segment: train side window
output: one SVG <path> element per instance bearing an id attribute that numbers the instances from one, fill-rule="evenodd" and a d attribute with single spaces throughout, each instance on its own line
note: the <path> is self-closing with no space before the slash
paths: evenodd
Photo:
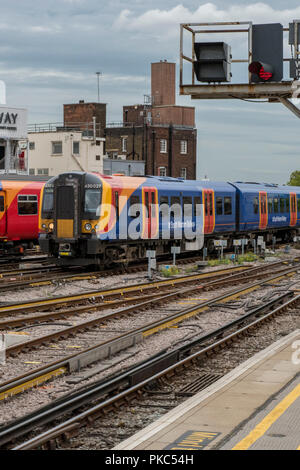
<path id="1" fill-rule="evenodd" d="M 151 217 L 155 217 L 156 215 L 156 210 L 155 197 L 155 193 L 153 192 L 151 192 Z"/>
<path id="2" fill-rule="evenodd" d="M 201 198 L 199 197 L 194 197 L 194 214 L 195 218 L 197 216 L 201 216 Z"/>
<path id="3" fill-rule="evenodd" d="M 297 210 L 299 214 L 300 212 L 300 199 L 298 196 L 297 201 Z"/>
<path id="4" fill-rule="evenodd" d="M 130 204 L 129 211 L 128 215 L 131 217 L 139 217 L 140 213 L 140 208 L 139 209 L 140 200 L 139 196 L 131 196 L 130 199 Z M 137 210 L 138 208 L 139 210 Z"/>
<path id="5" fill-rule="evenodd" d="M 290 210 L 290 201 L 289 196 L 286 200 L 286 209 L 288 213 Z"/>
<path id="6" fill-rule="evenodd" d="M 119 219 L 119 194 L 116 190 L 114 195 L 115 197 L 115 204 L 116 218 Z"/>
<path id="7" fill-rule="evenodd" d="M 4 196 L 0 196 L 0 212 L 4 212 Z"/>
<path id="8" fill-rule="evenodd" d="M 280 212 L 283 213 L 285 212 L 285 202 L 284 198 L 280 198 Z"/>
<path id="9" fill-rule="evenodd" d="M 183 205 L 184 215 L 187 216 L 192 216 L 193 213 L 192 208 L 192 197 L 183 197 Z"/>
<path id="10" fill-rule="evenodd" d="M 268 211 L 270 215 L 273 211 L 273 198 L 268 198 Z"/>
<path id="11" fill-rule="evenodd" d="M 205 214 L 207 217 L 208 213 L 208 196 L 206 192 L 204 195 L 204 200 Z"/>
<path id="12" fill-rule="evenodd" d="M 230 197 L 224 197 L 224 215 L 231 215 L 232 213 L 232 198 Z"/>
<path id="13" fill-rule="evenodd" d="M 295 212 L 296 211 L 295 202 L 295 197 L 296 196 L 292 195 L 291 204 L 292 208 L 292 212 Z"/>
<path id="14" fill-rule="evenodd" d="M 254 214 L 258 214 L 258 207 L 259 209 L 258 198 L 256 197 L 254 197 L 253 202 L 253 206 Z"/>
<path id="15" fill-rule="evenodd" d="M 21 215 L 36 215 L 38 212 L 38 200 L 36 195 L 19 195 L 18 198 L 18 214 Z"/>
<path id="16" fill-rule="evenodd" d="M 278 198 L 274 198 L 274 213 L 278 213 Z"/>
<path id="17" fill-rule="evenodd" d="M 212 193 L 209 193 L 209 202 L 210 214 L 212 217 L 213 213 L 213 197 Z"/>
<path id="18" fill-rule="evenodd" d="M 160 205 L 164 204 L 168 204 L 168 196 L 160 196 Z"/>
<path id="19" fill-rule="evenodd" d="M 217 197 L 216 200 L 216 214 L 219 215 L 223 215 L 223 198 L 221 197 Z"/>
<path id="20" fill-rule="evenodd" d="M 171 196 L 171 205 L 176 204 L 181 204 L 181 202 L 180 197 L 175 196 Z"/>

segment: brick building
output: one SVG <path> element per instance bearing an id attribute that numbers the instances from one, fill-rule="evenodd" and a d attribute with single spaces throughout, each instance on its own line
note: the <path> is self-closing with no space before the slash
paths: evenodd
<path id="1" fill-rule="evenodd" d="M 151 99 L 145 99 L 144 104 L 123 106 L 123 125 L 107 125 L 105 132 L 106 142 L 106 152 L 110 158 L 125 158 L 129 160 L 140 160 L 145 162 L 145 173 L 151 175 L 181 177 L 189 179 L 196 179 L 196 156 L 197 152 L 196 145 L 197 132 L 195 126 L 195 107 L 176 106 L 175 95 L 176 73 L 175 64 L 164 61 L 151 64 Z"/>

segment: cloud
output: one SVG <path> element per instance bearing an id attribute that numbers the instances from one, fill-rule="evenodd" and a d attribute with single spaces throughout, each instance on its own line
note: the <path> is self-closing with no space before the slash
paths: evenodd
<path id="1" fill-rule="evenodd" d="M 276 9 L 265 3 L 256 3 L 245 6 L 238 4 L 231 5 L 226 9 L 222 9 L 212 3 L 205 3 L 193 11 L 181 4 L 167 10 L 159 9 L 150 9 L 137 17 L 133 10 L 126 9 L 122 10 L 116 19 L 113 24 L 114 29 L 121 31 L 125 30 L 135 34 L 138 33 L 149 34 L 155 36 L 159 33 L 162 36 L 173 36 L 178 35 L 179 25 L 181 23 L 220 22 L 245 21 L 252 21 L 255 23 L 265 23 L 275 22 L 288 23 L 291 19 L 300 17 L 300 6 L 293 9 Z"/>

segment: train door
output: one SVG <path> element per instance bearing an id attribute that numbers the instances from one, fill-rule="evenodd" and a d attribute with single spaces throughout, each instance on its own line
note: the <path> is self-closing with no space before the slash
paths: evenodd
<path id="1" fill-rule="evenodd" d="M 5 237 L 7 234 L 7 222 L 6 203 L 5 193 L 4 191 L 0 191 L 0 235 L 1 237 Z"/>
<path id="2" fill-rule="evenodd" d="M 117 240 L 119 237 L 119 217 L 120 213 L 119 200 L 119 192 L 115 190 L 113 190 L 113 205 L 115 209 L 115 219 L 116 235 Z"/>
<path id="3" fill-rule="evenodd" d="M 259 207 L 260 221 L 259 228 L 263 230 L 266 229 L 268 223 L 268 219 L 267 200 L 267 193 L 262 191 L 261 191 L 259 193 Z"/>
<path id="4" fill-rule="evenodd" d="M 75 203 L 74 190 L 73 186 L 58 186 L 56 193 L 56 208 L 57 230 L 57 238 L 66 238 L 70 239 L 74 238 L 76 229 L 75 226 L 75 222 L 74 218 L 75 214 Z"/>
<path id="5" fill-rule="evenodd" d="M 148 239 L 155 238 L 158 232 L 158 198 L 157 189 L 155 188 L 144 187 L 142 191 L 143 215 L 143 237 L 141 238 Z"/>
<path id="6" fill-rule="evenodd" d="M 296 197 L 296 193 L 290 193 L 290 226 L 295 226 L 297 222 L 297 206 Z"/>
<path id="7" fill-rule="evenodd" d="M 214 229 L 215 222 L 214 213 L 214 191 L 211 189 L 206 189 L 204 190 L 203 191 L 203 201 L 202 201 L 204 205 L 204 233 L 207 234 L 212 233 Z"/>

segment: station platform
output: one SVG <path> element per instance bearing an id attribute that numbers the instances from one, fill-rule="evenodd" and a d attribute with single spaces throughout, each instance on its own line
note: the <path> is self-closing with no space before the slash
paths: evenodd
<path id="1" fill-rule="evenodd" d="M 206 389 L 198 393 L 139 432 L 119 444 L 112 450 L 208 450 L 212 449 L 227 450 L 300 450 L 300 330 L 297 329 L 246 361 Z"/>

